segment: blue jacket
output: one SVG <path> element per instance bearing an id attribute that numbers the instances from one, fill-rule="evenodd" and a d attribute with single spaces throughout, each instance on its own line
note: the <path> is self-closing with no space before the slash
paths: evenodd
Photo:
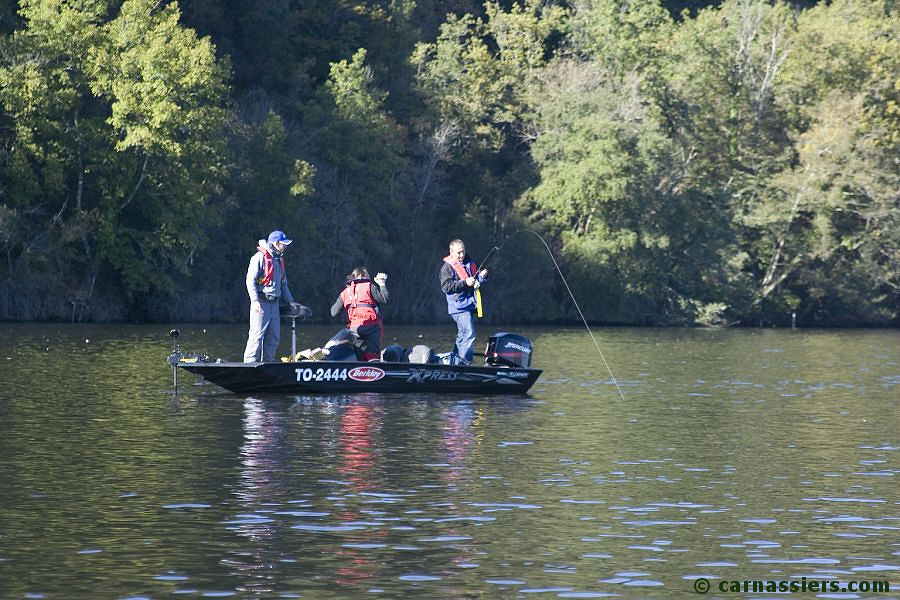
<path id="1" fill-rule="evenodd" d="M 476 311 L 475 287 L 470 287 L 465 284 L 465 278 L 461 277 L 463 272 L 469 275 L 474 275 L 480 284 L 485 280 L 479 276 L 476 263 L 466 256 L 461 264 L 451 260 L 447 256 L 439 272 L 440 286 L 446 297 L 449 314 Z"/>

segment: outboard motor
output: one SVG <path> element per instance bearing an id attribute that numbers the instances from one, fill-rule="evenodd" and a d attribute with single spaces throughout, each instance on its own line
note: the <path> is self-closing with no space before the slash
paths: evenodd
<path id="1" fill-rule="evenodd" d="M 531 367 L 533 346 L 529 339 L 521 335 L 503 332 L 498 332 L 489 338 L 485 353 L 485 364 L 491 366 L 527 368 Z"/>

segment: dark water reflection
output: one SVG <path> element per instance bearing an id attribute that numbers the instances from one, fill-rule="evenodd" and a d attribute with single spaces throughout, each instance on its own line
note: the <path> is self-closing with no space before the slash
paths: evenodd
<path id="1" fill-rule="evenodd" d="M 182 374 L 177 400 L 164 359 L 171 345 L 163 327 L 0 326 L 0 530 L 0 598 L 300 597 L 679 597 L 692 594 L 694 580 L 763 580 L 890 581 L 892 592 L 878 598 L 900 596 L 900 513 L 897 489 L 900 470 L 900 336 L 894 331 L 708 331 L 620 329 L 595 332 L 625 397 L 619 395 L 585 331 L 529 328 L 544 375 L 528 397 L 497 398 L 375 395 L 320 397 L 237 397 Z M 182 327 L 187 348 L 232 358 L 240 354 L 243 327 Z M 401 343 L 451 344 L 448 328 L 391 328 Z M 320 328 L 303 328 L 299 346 L 317 346 L 330 332 Z"/>

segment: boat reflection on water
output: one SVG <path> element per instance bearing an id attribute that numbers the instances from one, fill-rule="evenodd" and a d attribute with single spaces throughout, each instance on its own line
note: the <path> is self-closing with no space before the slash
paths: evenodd
<path id="1" fill-rule="evenodd" d="M 485 408 L 482 404 L 474 405 L 469 402 L 462 401 L 445 406 L 441 412 L 442 434 L 438 440 L 441 452 L 447 465 L 447 469 L 443 473 L 442 478 L 447 485 L 454 485 L 462 477 L 465 467 L 465 461 L 468 455 L 482 442 L 484 435 L 482 426 L 485 414 Z"/>
<path id="2" fill-rule="evenodd" d="M 249 397 L 243 404 L 244 415 L 243 422 L 243 443 L 240 448 L 241 478 L 236 494 L 241 502 L 246 505 L 252 505 L 261 498 L 272 494 L 277 483 L 274 479 L 274 473 L 281 461 L 278 452 L 284 430 L 284 415 L 281 411 L 267 410 L 262 401 Z"/>
<path id="3" fill-rule="evenodd" d="M 382 430 L 383 408 L 375 394 L 363 394 L 355 401 L 341 407 L 339 414 L 337 470 L 351 495 L 376 493 L 376 447 Z M 336 584 L 347 587 L 359 587 L 378 575 L 377 562 L 373 558 L 370 548 L 384 547 L 388 532 L 386 527 L 369 528 L 364 525 L 366 518 L 378 518 L 380 511 L 367 511 L 369 515 L 364 515 L 358 502 L 346 504 L 337 516 L 338 521 L 350 528 L 361 525 L 367 528 L 356 530 L 350 530 L 340 544 L 334 544 L 330 551 L 339 562 L 335 572 Z"/>
<path id="4" fill-rule="evenodd" d="M 401 549 L 407 555 L 411 542 L 433 526 L 422 523 L 458 520 L 460 509 L 446 496 L 468 477 L 467 468 L 473 451 L 485 441 L 485 424 L 491 416 L 524 409 L 531 404 L 519 396 L 510 396 L 510 401 L 453 400 L 368 393 L 354 395 L 295 397 L 292 403 L 248 397 L 243 402 L 243 436 L 239 451 L 239 472 L 233 495 L 238 505 L 234 515 L 225 522 L 227 528 L 248 542 L 222 559 L 245 591 L 262 595 L 285 591 L 279 583 L 287 579 L 307 590 L 320 587 L 321 582 L 308 578 L 324 569 L 334 574 L 330 582 L 351 593 L 396 579 L 398 567 L 390 565 Z M 477 551 L 458 528 L 467 523 L 461 519 L 459 523 L 435 525 L 443 534 L 461 538 L 441 561 L 444 565 L 470 562 Z"/>
<path id="5" fill-rule="evenodd" d="M 350 403 L 339 410 L 338 459 L 337 471 L 346 479 L 355 492 L 363 492 L 373 489 L 372 479 L 375 462 L 375 448 L 382 423 L 382 411 L 372 398 L 359 398 L 364 401 Z"/>
<path id="6" fill-rule="evenodd" d="M 282 493 L 279 475 L 284 464 L 283 447 L 283 437 L 285 430 L 285 413 L 281 410 L 274 410 L 259 399 L 247 398 L 243 403 L 243 441 L 239 449 L 240 461 L 239 480 L 233 492 L 240 509 L 232 519 L 225 521 L 226 528 L 253 543 L 249 546 L 243 544 L 240 550 L 231 550 L 221 558 L 221 565 L 229 569 L 241 582 L 238 589 L 243 592 L 261 595 L 271 594 L 277 585 L 278 575 L 273 566 L 278 559 L 272 555 L 271 548 L 278 543 L 277 538 L 281 532 L 281 525 L 270 515 L 271 511 L 265 507 L 270 498 L 278 498 Z"/>

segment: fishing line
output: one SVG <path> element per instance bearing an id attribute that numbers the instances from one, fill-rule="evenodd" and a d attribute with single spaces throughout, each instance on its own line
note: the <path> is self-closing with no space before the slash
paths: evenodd
<path id="1" fill-rule="evenodd" d="M 559 266 L 552 251 L 547 243 L 541 235 L 534 231 L 527 229 L 520 229 L 507 237 L 499 246 L 493 246 L 483 261 L 479 264 L 478 268 L 481 269 L 494 251 L 498 251 L 511 239 L 519 233 L 529 233 L 537 237 L 545 247 L 557 271 L 560 276 L 571 299 L 601 358 L 603 363 L 608 371 L 617 390 L 623 401 L 625 400 L 624 395 L 591 329 L 588 324 L 584 315 L 568 284 L 566 279 Z"/>

